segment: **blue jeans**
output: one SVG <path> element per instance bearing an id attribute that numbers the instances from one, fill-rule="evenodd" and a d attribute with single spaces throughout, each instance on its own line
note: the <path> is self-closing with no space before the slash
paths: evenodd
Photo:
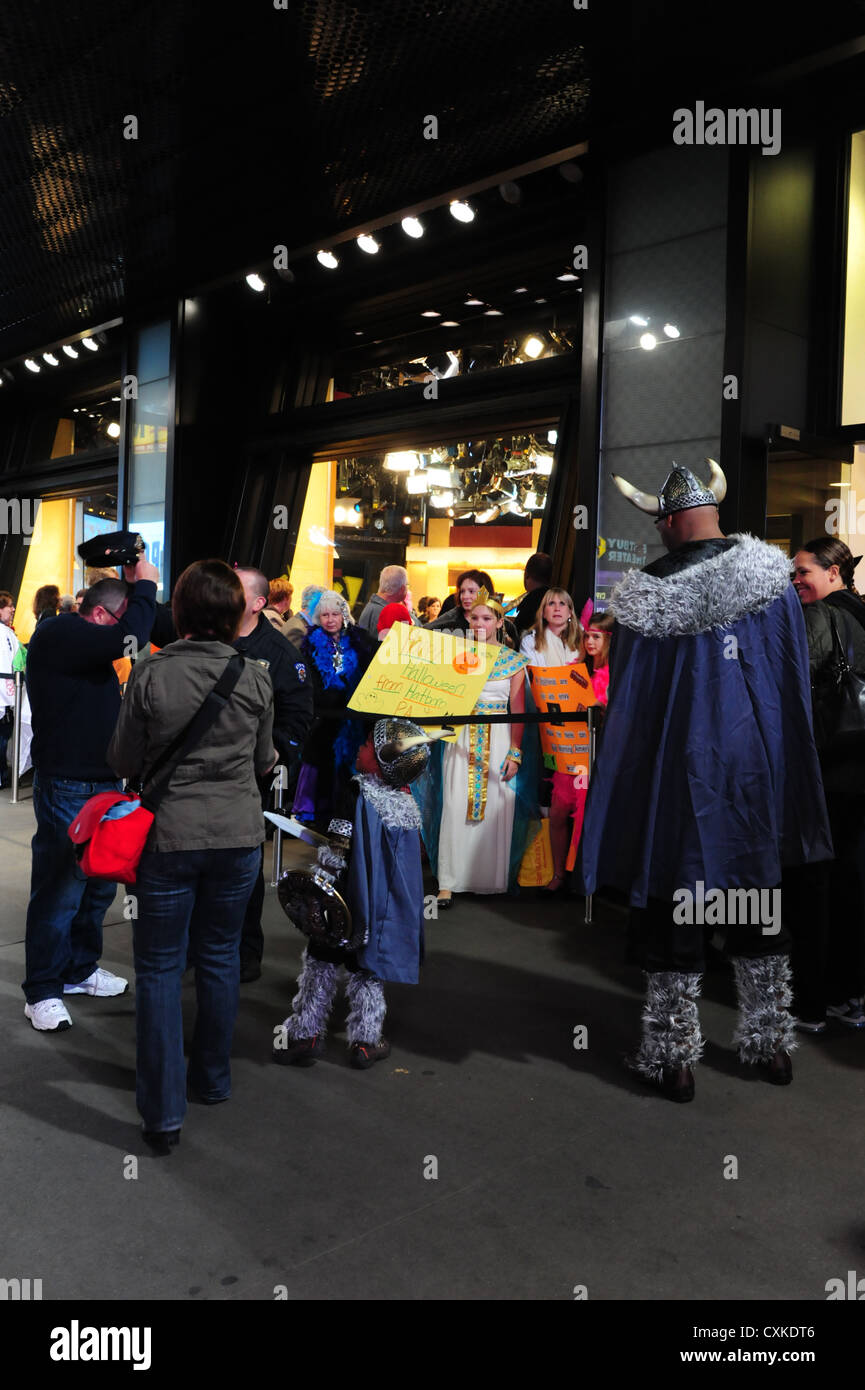
<path id="1" fill-rule="evenodd" d="M 66 831 L 88 799 L 100 792 L 122 789 L 120 781 L 88 782 L 42 777 L 37 771 L 33 780 L 33 804 L 38 828 L 32 842 L 31 894 L 26 917 L 26 979 L 22 987 L 29 1005 L 50 998 L 63 998 L 63 984 L 78 984 L 94 972 L 102 953 L 102 925 L 106 913 L 115 898 L 116 884 L 87 879 L 78 867 L 74 846 Z"/>
<path id="2" fill-rule="evenodd" d="M 246 907 L 259 871 L 261 848 L 247 848 L 143 853 L 134 890 L 137 897 L 137 917 L 132 924 L 136 975 L 137 1103 L 146 1130 L 165 1131 L 180 1128 L 185 1114 L 187 1078 L 184 1057 L 181 987 L 188 954 L 194 962 L 197 1010 L 189 1056 L 188 1083 L 205 1100 L 217 1101 L 230 1096 L 230 1052 L 239 997 L 239 945 Z"/>

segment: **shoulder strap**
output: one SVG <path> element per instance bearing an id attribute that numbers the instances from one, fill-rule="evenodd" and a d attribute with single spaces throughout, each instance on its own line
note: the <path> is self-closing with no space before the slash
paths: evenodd
<path id="1" fill-rule="evenodd" d="M 171 777 L 176 768 L 201 740 L 225 707 L 244 669 L 245 659 L 241 654 L 235 654 L 228 662 L 221 676 L 193 718 L 160 756 L 148 772 L 144 782 L 153 785 L 156 778 L 161 778 L 160 784 L 141 797 L 142 805 L 153 813 L 167 788 Z"/>

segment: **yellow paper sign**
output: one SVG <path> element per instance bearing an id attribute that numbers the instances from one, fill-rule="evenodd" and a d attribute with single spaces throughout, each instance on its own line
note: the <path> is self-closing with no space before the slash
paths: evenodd
<path id="1" fill-rule="evenodd" d="M 534 700 L 539 712 L 551 711 L 555 707 L 564 712 L 576 712 L 594 706 L 597 702 L 587 668 L 582 662 L 562 667 L 528 666 L 528 674 Z M 580 772 L 588 773 L 588 726 L 584 723 L 555 724 L 551 722 L 539 724 L 543 753 L 554 757 L 556 770 L 574 775 Z"/>
<path id="2" fill-rule="evenodd" d="M 439 717 L 446 724 L 448 716 L 468 715 L 472 712 L 500 649 L 499 644 L 476 642 L 473 635 L 412 627 L 403 622 L 394 625 L 382 643 L 349 702 L 350 709 L 382 717 L 389 715 L 430 718 Z"/>

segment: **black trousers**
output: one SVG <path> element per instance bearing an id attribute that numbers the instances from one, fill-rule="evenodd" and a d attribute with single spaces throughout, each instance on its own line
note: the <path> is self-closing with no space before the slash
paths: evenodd
<path id="1" fill-rule="evenodd" d="M 782 919 L 781 930 L 773 934 L 763 933 L 760 924 L 750 925 L 705 926 L 698 923 L 681 923 L 674 920 L 674 903 L 650 898 L 644 908 L 632 908 L 629 922 L 627 954 L 630 961 L 649 973 L 672 972 L 700 974 L 705 970 L 706 946 L 717 929 L 725 935 L 725 950 L 730 956 L 754 959 L 789 952 L 792 941 Z"/>
<path id="2" fill-rule="evenodd" d="M 826 798 L 836 858 L 832 861 L 790 869 L 784 875 L 785 903 L 789 903 L 796 1016 L 813 1023 L 824 1019 L 827 1004 L 837 1004 L 865 993 L 865 798 Z"/>

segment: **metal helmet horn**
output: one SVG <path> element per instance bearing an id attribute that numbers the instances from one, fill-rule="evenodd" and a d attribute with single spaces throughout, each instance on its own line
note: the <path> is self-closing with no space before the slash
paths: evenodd
<path id="1" fill-rule="evenodd" d="M 705 486 L 688 468 L 675 464 L 657 495 L 643 493 L 618 474 L 611 475 L 620 492 L 638 508 L 656 519 L 696 507 L 709 505 L 718 506 L 725 496 L 727 488 L 725 476 L 717 461 L 707 457 L 710 473 L 709 483 Z"/>

